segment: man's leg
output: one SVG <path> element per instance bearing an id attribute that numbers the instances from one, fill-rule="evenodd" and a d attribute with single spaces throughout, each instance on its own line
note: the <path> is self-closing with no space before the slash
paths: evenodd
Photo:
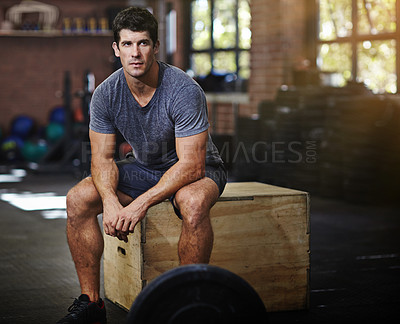
<path id="1" fill-rule="evenodd" d="M 75 265 L 81 288 L 81 293 L 89 296 L 90 300 L 95 301 L 99 300 L 100 280 L 100 262 L 104 246 L 103 238 L 97 217 L 102 211 L 102 201 L 90 177 L 83 180 L 70 190 L 67 195 L 67 238 L 72 257 Z M 126 195 L 119 192 L 117 193 L 122 205 L 128 204 L 133 199 Z"/>
<path id="2" fill-rule="evenodd" d="M 182 230 L 178 246 L 178 254 L 181 265 L 197 263 L 209 263 L 209 261 L 213 245 L 213 233 L 209 216 L 210 210 L 217 200 L 219 196 L 219 189 L 215 182 L 209 178 L 205 177 L 180 189 L 175 196 L 175 203 L 181 212 L 183 221 L 182 226 Z"/>

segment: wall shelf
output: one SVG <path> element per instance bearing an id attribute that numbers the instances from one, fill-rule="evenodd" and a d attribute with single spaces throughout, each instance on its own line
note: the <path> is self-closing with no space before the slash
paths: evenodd
<path id="1" fill-rule="evenodd" d="M 65 32 L 61 30 L 39 31 L 35 31 L 13 30 L 0 30 L 0 37 L 109 37 L 113 36 L 112 31 L 98 32 L 92 32 L 94 33 L 88 32 Z"/>

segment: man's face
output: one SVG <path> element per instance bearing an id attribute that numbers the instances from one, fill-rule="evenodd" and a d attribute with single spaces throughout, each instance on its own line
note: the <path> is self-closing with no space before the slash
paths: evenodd
<path id="1" fill-rule="evenodd" d="M 120 40 L 118 46 L 114 41 L 113 46 L 115 55 L 121 59 L 121 63 L 126 73 L 135 78 L 141 79 L 150 69 L 152 65 L 156 60 L 155 56 L 158 52 L 158 48 L 159 44 L 153 44 L 147 31 L 140 32 L 124 29 L 120 31 Z"/>

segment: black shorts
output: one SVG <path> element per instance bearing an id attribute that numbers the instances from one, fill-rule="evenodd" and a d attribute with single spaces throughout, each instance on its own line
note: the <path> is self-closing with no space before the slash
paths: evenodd
<path id="1" fill-rule="evenodd" d="M 118 190 L 128 195 L 134 199 L 142 194 L 157 184 L 160 179 L 167 170 L 154 170 L 146 167 L 136 161 L 134 157 L 128 156 L 126 159 L 116 162 L 119 170 L 119 177 Z M 206 165 L 205 170 L 205 176 L 213 180 L 217 185 L 219 189 L 219 194 L 221 195 L 225 187 L 227 180 L 227 173 L 223 164 L 219 165 Z M 175 194 L 169 198 L 174 208 L 175 212 L 179 218 L 182 218 L 181 214 L 174 204 L 173 202 Z"/>

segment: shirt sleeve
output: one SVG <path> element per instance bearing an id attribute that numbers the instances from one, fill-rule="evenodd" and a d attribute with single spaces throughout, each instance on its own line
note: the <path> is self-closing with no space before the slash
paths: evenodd
<path id="1" fill-rule="evenodd" d="M 209 126 L 206 99 L 203 91 L 198 85 L 191 85 L 185 87 L 179 92 L 174 101 L 173 114 L 175 125 L 175 137 L 185 137 L 195 135 L 207 130 Z"/>
<path id="2" fill-rule="evenodd" d="M 104 91 L 102 87 L 98 87 L 94 92 L 91 99 L 90 108 L 90 117 L 89 128 L 94 131 L 99 133 L 108 134 L 115 134 L 115 128 L 113 123 L 110 117 L 108 110 L 110 108 L 108 103 L 104 99 L 104 94 L 103 96 Z"/>

